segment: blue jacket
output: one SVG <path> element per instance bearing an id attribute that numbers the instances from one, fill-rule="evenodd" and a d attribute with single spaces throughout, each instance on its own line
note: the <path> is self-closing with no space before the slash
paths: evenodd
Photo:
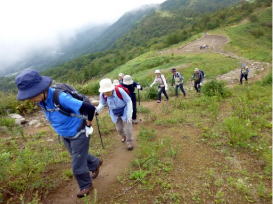
<path id="1" fill-rule="evenodd" d="M 56 107 L 54 106 L 53 99 L 54 88 L 49 88 L 47 97 L 43 104 L 42 102 L 38 103 L 43 110 L 47 119 L 50 123 L 53 128 L 60 136 L 67 137 L 71 137 L 75 136 L 82 126 L 83 120 L 83 119 L 75 117 L 67 116 L 63 114 L 56 110 L 55 111 Z M 78 115 L 80 115 L 80 111 L 79 111 L 83 103 L 83 102 L 78 100 L 74 98 L 70 95 L 63 92 L 61 92 L 59 96 L 60 104 L 65 108 L 70 110 L 74 113 Z"/>

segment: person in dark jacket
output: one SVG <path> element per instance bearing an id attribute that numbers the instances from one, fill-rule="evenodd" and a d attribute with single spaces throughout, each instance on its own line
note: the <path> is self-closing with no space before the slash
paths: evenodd
<path id="1" fill-rule="evenodd" d="M 179 87 L 182 92 L 185 98 L 186 94 L 186 93 L 183 86 L 184 77 L 178 72 L 177 72 L 176 68 L 172 68 L 171 70 L 173 75 L 172 80 L 172 86 L 176 85 L 175 86 L 175 94 L 177 98 L 178 96 L 178 89 Z"/>
<path id="2" fill-rule="evenodd" d="M 75 99 L 69 94 L 62 92 L 59 95 L 59 101 L 61 106 L 80 116 L 85 116 L 85 120 L 84 117 L 74 117 L 68 116 L 60 112 L 56 107 L 53 100 L 53 97 L 55 89 L 51 87 L 52 79 L 46 76 L 40 76 L 40 74 L 34 70 L 29 69 L 24 71 L 16 77 L 16 83 L 18 90 L 17 100 L 29 100 L 38 104 L 44 112 L 45 116 L 57 134 L 63 138 L 64 143 L 72 158 L 72 168 L 74 176 L 76 179 L 80 189 L 76 196 L 80 198 L 86 196 L 92 189 L 92 179 L 98 177 L 99 169 L 103 161 L 88 153 L 90 139 L 89 134 L 92 127 L 92 120 L 95 113 L 95 107 L 88 103 Z M 90 174 L 92 172 L 92 177 Z"/>
<path id="3" fill-rule="evenodd" d="M 244 83 L 243 82 L 243 78 L 245 78 L 246 82 L 248 81 L 248 76 L 249 70 L 248 65 L 247 67 L 244 63 L 241 68 L 240 77 L 240 84 Z"/>
<path id="4" fill-rule="evenodd" d="M 135 88 L 139 89 L 137 90 L 142 90 L 142 88 L 140 84 L 133 81 L 132 77 L 129 75 L 125 75 L 123 79 L 123 81 L 122 85 L 128 89 L 130 93 L 129 95 L 130 95 L 132 101 L 133 107 L 132 123 L 135 124 L 137 124 L 138 123 L 137 118 L 137 104 L 136 99 Z"/>

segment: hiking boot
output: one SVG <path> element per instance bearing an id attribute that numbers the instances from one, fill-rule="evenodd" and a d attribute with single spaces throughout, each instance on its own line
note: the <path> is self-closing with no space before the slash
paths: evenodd
<path id="1" fill-rule="evenodd" d="M 132 151 L 134 147 L 133 146 L 132 144 L 127 144 L 127 149 L 128 151 Z"/>
<path id="2" fill-rule="evenodd" d="M 138 122 L 135 118 L 133 121 L 132 119 L 132 124 L 138 124 Z"/>
<path id="3" fill-rule="evenodd" d="M 99 163 L 97 169 L 94 171 L 92 171 L 92 177 L 93 179 L 97 178 L 97 177 L 99 174 L 100 167 L 103 163 L 103 160 L 101 159 L 99 159 Z"/>
<path id="4" fill-rule="evenodd" d="M 122 136 L 121 142 L 124 143 L 126 141 L 126 137 L 124 136 Z"/>
<path id="5" fill-rule="evenodd" d="M 93 188 L 92 185 L 91 187 L 80 190 L 77 194 L 77 196 L 78 198 L 82 198 L 88 195 Z"/>
<path id="6" fill-rule="evenodd" d="M 161 103 L 161 101 L 159 100 L 157 100 L 157 103 Z"/>

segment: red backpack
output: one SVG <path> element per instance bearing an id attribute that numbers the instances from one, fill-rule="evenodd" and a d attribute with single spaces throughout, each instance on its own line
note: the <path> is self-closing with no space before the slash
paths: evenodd
<path id="1" fill-rule="evenodd" d="M 119 90 L 119 88 L 122 88 L 129 96 L 130 93 L 128 89 L 129 88 L 124 87 L 124 86 L 120 84 L 115 86 L 115 91 L 118 97 L 122 100 L 123 100 L 123 98 Z M 104 99 L 107 101 L 107 96 L 106 98 L 103 94 Z"/>

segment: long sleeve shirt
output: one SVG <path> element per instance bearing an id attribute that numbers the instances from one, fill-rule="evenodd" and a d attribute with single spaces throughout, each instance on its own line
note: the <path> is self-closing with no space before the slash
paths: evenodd
<path id="1" fill-rule="evenodd" d="M 166 80 L 163 74 L 162 74 L 158 77 L 156 76 L 153 82 L 150 86 L 151 88 L 154 84 L 158 84 L 158 86 L 163 87 L 165 87 L 165 90 L 168 90 L 168 88 Z"/>
<path id="2" fill-rule="evenodd" d="M 183 83 L 184 78 L 179 72 L 175 72 L 177 73 L 173 74 L 172 81 L 172 87 L 175 83 L 175 85 L 179 85 Z"/>
<path id="3" fill-rule="evenodd" d="M 132 118 L 133 108 L 131 99 L 129 95 L 121 88 L 119 88 L 120 93 L 122 97 L 122 99 L 120 99 L 117 95 L 115 91 L 114 90 L 112 96 L 107 97 L 103 95 L 103 93 L 100 94 L 100 99 L 98 107 L 96 109 L 98 113 L 102 111 L 103 108 L 107 105 L 109 109 L 109 113 L 113 123 L 116 123 L 118 118 L 113 112 L 114 109 L 119 109 L 124 107 L 124 111 L 122 117 L 121 115 L 121 119 L 124 121 L 127 121 L 131 119 Z"/>

